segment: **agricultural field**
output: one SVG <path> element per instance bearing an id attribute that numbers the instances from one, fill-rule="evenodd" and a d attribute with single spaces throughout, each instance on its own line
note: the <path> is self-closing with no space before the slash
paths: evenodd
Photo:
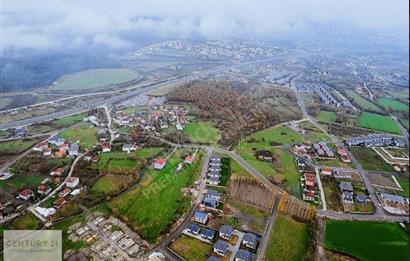
<path id="1" fill-rule="evenodd" d="M 358 104 L 361 109 L 378 112 L 384 112 L 379 107 L 372 102 L 366 99 L 355 92 L 356 91 L 350 90 L 346 90 L 346 95 L 350 98 L 354 100 L 354 103 Z"/>
<path id="2" fill-rule="evenodd" d="M 184 134 L 189 137 L 192 143 L 196 143 L 215 144 L 220 140 L 221 136 L 218 129 L 214 127 L 213 127 L 211 122 L 195 122 L 191 123 L 188 123 L 184 128 Z"/>
<path id="3" fill-rule="evenodd" d="M 155 170 L 151 168 L 146 169 L 143 177 L 138 186 L 135 187 L 120 195 L 108 204 L 113 213 L 119 216 L 126 222 L 144 238 L 152 243 L 156 242 L 159 237 L 168 229 L 170 225 L 178 219 L 190 206 L 190 198 L 184 197 L 181 189 L 194 183 L 198 176 L 201 168 L 201 160 L 199 154 L 192 165 L 187 165 L 177 174 L 175 170 L 177 166 L 183 159 L 182 151 L 176 151 L 170 156 L 165 167 L 161 170 Z"/>
<path id="4" fill-rule="evenodd" d="M 409 197 L 409 192 L 410 194 L 409 187 L 409 179 L 401 176 L 396 176 L 396 178 L 401 187 L 402 187 L 403 191 L 398 191 L 395 193 L 399 194 L 404 197 Z"/>
<path id="5" fill-rule="evenodd" d="M 343 206 L 341 202 L 340 194 L 340 190 L 337 184 L 337 182 L 329 179 L 321 178 L 326 202 L 327 207 L 329 210 L 338 211 L 343 211 Z"/>
<path id="6" fill-rule="evenodd" d="M 68 139 L 72 142 L 76 142 L 78 139 L 80 142 L 80 148 L 86 149 L 90 149 L 94 147 L 97 143 L 97 136 L 98 128 L 97 128 L 92 125 L 88 123 L 81 123 L 81 124 L 75 127 L 65 130 L 58 135 L 62 138 Z"/>
<path id="7" fill-rule="evenodd" d="M 39 140 L 37 139 L 16 139 L 18 140 L 13 140 L 0 142 L 0 154 L 19 154 L 35 145 L 35 144 L 39 142 Z"/>
<path id="8" fill-rule="evenodd" d="M 83 115 L 85 114 L 76 114 L 78 115 L 73 115 L 55 120 L 51 122 L 56 128 L 61 128 L 73 125 L 74 124 L 83 120 L 85 116 Z"/>
<path id="9" fill-rule="evenodd" d="M 379 98 L 381 99 L 377 99 L 377 103 L 381 105 L 386 108 L 390 108 L 391 110 L 400 111 L 408 111 L 409 109 L 409 105 L 396 100 L 391 99 L 387 98 Z"/>
<path id="10" fill-rule="evenodd" d="M 244 169 L 241 165 L 234 160 L 231 159 L 231 177 L 238 177 L 240 176 L 253 177 L 249 172 Z"/>
<path id="11" fill-rule="evenodd" d="M 290 217 L 281 215 L 278 215 L 275 222 L 268 244 L 265 254 L 266 260 L 284 260 L 288 261 L 299 260 L 303 260 L 306 255 L 309 245 L 309 225 L 307 224 L 296 221 Z"/>
<path id="12" fill-rule="evenodd" d="M 386 163 L 374 150 L 370 148 L 360 147 L 350 147 L 349 149 L 357 159 L 363 168 L 367 170 L 382 171 L 393 172 L 393 170 L 392 166 Z"/>
<path id="13" fill-rule="evenodd" d="M 335 122 L 337 117 L 336 113 L 331 111 L 320 111 L 320 113 L 315 117 L 318 121 Z"/>
<path id="14" fill-rule="evenodd" d="M 205 261 L 208 255 L 212 254 L 212 245 L 206 243 L 194 238 L 182 234 L 179 238 L 172 242 L 169 248 L 180 256 L 186 260 Z"/>
<path id="15" fill-rule="evenodd" d="M 362 112 L 359 117 L 358 120 L 358 124 L 360 127 L 372 129 L 391 133 L 399 134 L 401 133 L 399 128 L 394 120 L 390 117 L 373 113 L 366 112 Z"/>
<path id="16" fill-rule="evenodd" d="M 277 145 L 277 143 L 285 143 L 291 140 L 298 142 L 302 142 L 300 136 L 286 127 L 280 127 L 278 128 L 273 128 L 257 132 L 253 134 L 241 141 L 236 149 L 239 155 L 262 174 L 276 183 L 281 185 L 290 193 L 300 198 L 300 175 L 296 167 L 293 157 L 281 149 L 271 145 Z M 267 162 L 256 159 L 255 152 L 258 150 L 266 150 L 271 152 L 274 156 L 273 162 Z"/>
<path id="17" fill-rule="evenodd" d="M 409 129 L 409 120 L 407 119 L 400 119 L 401 124 L 406 128 Z"/>
<path id="18" fill-rule="evenodd" d="M 398 225 L 393 223 L 377 222 L 343 221 L 336 221 L 330 220 L 326 222 L 325 237 L 325 246 L 327 249 L 348 254 L 356 257 L 361 260 L 409 260 L 408 244 L 409 244 L 408 236 L 405 230 Z"/>
<path id="19" fill-rule="evenodd" d="M 108 85 L 121 83 L 136 79 L 140 77 L 138 73 L 133 70 L 127 69 L 94 69 L 75 73 L 64 76 L 58 80 L 57 79 L 57 84 L 48 88 L 50 90 L 60 90 L 64 91 L 69 90 L 80 90 L 107 87 Z"/>

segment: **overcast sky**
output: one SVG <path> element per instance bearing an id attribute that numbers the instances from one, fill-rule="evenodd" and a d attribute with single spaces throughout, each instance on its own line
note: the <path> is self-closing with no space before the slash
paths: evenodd
<path id="1" fill-rule="evenodd" d="M 148 0 L 144 1 L 118 0 L 0 0 L 2 5 L 2 44 L 3 50 L 12 47 L 41 49 L 92 46 L 103 46 L 111 48 L 133 47 L 132 39 L 137 35 L 145 35 L 178 38 L 197 36 L 207 36 L 250 34 L 268 34 L 278 32 L 286 32 L 289 28 L 313 22 L 328 23 L 340 22 L 359 28 L 389 31 L 403 34 L 407 39 L 408 29 L 408 20 L 409 0 L 225 0 Z"/>

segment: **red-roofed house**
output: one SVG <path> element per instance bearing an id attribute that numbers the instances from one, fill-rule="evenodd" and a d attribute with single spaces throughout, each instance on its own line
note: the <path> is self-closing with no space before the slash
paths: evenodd
<path id="1" fill-rule="evenodd" d="M 328 167 L 324 167 L 321 169 L 321 173 L 322 175 L 326 175 L 328 176 L 332 175 L 332 168 Z"/>
<path id="2" fill-rule="evenodd" d="M 65 188 L 58 193 L 59 198 L 60 197 L 64 197 L 70 193 L 71 193 L 71 190 L 70 189 L 66 187 L 67 188 Z"/>
<path id="3" fill-rule="evenodd" d="M 58 198 L 55 202 L 54 200 L 54 204 L 55 208 L 59 208 L 65 204 L 66 202 L 65 198 L 61 197 L 62 198 Z"/>
<path id="4" fill-rule="evenodd" d="M 30 189 L 26 189 L 22 190 L 19 194 L 19 198 L 24 200 L 28 200 L 34 195 L 32 190 Z"/>
<path id="5" fill-rule="evenodd" d="M 111 145 L 108 143 L 103 143 L 101 146 L 102 152 L 110 152 L 111 150 Z"/>
<path id="6" fill-rule="evenodd" d="M 67 153 L 64 151 L 58 150 L 60 151 L 55 152 L 54 156 L 57 157 L 62 157 Z"/>
<path id="7" fill-rule="evenodd" d="M 77 177 L 71 177 L 67 179 L 66 182 L 66 186 L 69 188 L 75 188 L 79 183 L 79 178 Z"/>
<path id="8" fill-rule="evenodd" d="M 52 152 L 51 148 L 46 147 L 44 148 L 43 149 L 43 156 L 49 156 L 53 153 Z"/>
<path id="9" fill-rule="evenodd" d="M 155 169 L 159 169 L 159 170 L 164 168 L 166 164 L 166 160 L 162 158 L 158 158 L 154 160 L 154 162 L 153 166 Z"/>
<path id="10" fill-rule="evenodd" d="M 58 168 L 51 172 L 50 175 L 53 176 L 60 177 L 64 172 L 64 168 L 60 168 L 62 167 Z"/>
<path id="11" fill-rule="evenodd" d="M 192 164 L 193 160 L 193 157 L 191 156 L 186 156 L 184 162 L 188 164 Z"/>
<path id="12" fill-rule="evenodd" d="M 64 151 L 64 152 L 68 150 L 69 149 L 69 145 L 65 143 L 65 144 L 60 145 L 59 148 L 60 151 Z"/>
<path id="13" fill-rule="evenodd" d="M 46 195 L 50 193 L 51 192 L 51 188 L 44 184 L 40 184 L 42 185 L 38 186 L 37 193 L 38 191 L 38 194 L 42 195 Z"/>

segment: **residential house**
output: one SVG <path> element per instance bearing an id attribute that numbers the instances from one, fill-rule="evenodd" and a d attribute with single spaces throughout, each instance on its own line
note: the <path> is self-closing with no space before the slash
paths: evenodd
<path id="1" fill-rule="evenodd" d="M 48 143 L 52 144 L 56 146 L 59 146 L 65 143 L 65 140 L 61 138 L 57 135 L 56 135 L 52 137 L 51 136 L 48 140 Z"/>
<path id="2" fill-rule="evenodd" d="M 218 201 L 215 199 L 210 197 L 206 197 L 204 200 L 204 205 L 207 207 L 212 208 L 216 208 L 218 204 Z"/>
<path id="3" fill-rule="evenodd" d="M 59 197 L 64 197 L 71 193 L 71 189 L 70 189 L 66 187 L 65 188 L 61 190 L 58 194 Z"/>
<path id="4" fill-rule="evenodd" d="M 207 228 L 206 228 L 202 231 L 201 236 L 202 238 L 210 240 L 214 240 L 213 239 L 215 235 L 215 231 Z"/>
<path id="5" fill-rule="evenodd" d="M 52 153 L 52 149 L 47 147 L 45 148 L 43 148 L 42 152 L 43 150 L 43 156 L 50 156 Z"/>
<path id="6" fill-rule="evenodd" d="M 308 201 L 314 201 L 315 199 L 315 191 L 311 190 L 304 189 L 303 194 L 303 200 Z"/>
<path id="7" fill-rule="evenodd" d="M 221 176 L 220 171 L 212 170 L 208 173 L 209 178 L 210 177 L 215 178 L 215 177 L 219 178 Z"/>
<path id="8" fill-rule="evenodd" d="M 56 151 L 54 155 L 55 157 L 60 158 L 65 156 L 66 154 L 66 152 L 64 151 L 58 150 L 60 151 Z"/>
<path id="9" fill-rule="evenodd" d="M 213 198 L 219 201 L 220 199 L 220 193 L 214 190 L 210 189 L 209 190 L 208 188 L 206 197 Z"/>
<path id="10" fill-rule="evenodd" d="M 234 230 L 232 226 L 228 225 L 223 225 L 220 227 L 219 234 L 220 237 L 229 241 L 232 239 L 234 232 Z"/>
<path id="11" fill-rule="evenodd" d="M 77 177 L 71 177 L 67 179 L 65 184 L 66 186 L 67 187 L 72 189 L 76 187 L 79 183 L 79 178 Z"/>
<path id="12" fill-rule="evenodd" d="M 353 201 L 353 195 L 354 197 L 353 190 L 354 192 L 353 187 L 351 182 L 347 182 L 343 181 L 344 182 L 340 182 L 339 186 L 342 194 L 341 196 L 343 201 L 350 203 L 354 202 Z"/>
<path id="13" fill-rule="evenodd" d="M 246 250 L 242 249 L 240 249 L 236 252 L 234 261 L 252 261 L 254 257 L 254 255 L 250 252 Z"/>
<path id="14" fill-rule="evenodd" d="M 28 200 L 32 197 L 34 196 L 34 194 L 32 190 L 30 189 L 25 189 L 21 191 L 20 190 L 19 197 L 19 198 L 27 201 Z"/>
<path id="15" fill-rule="evenodd" d="M 360 205 L 364 205 L 367 204 L 368 197 L 365 195 L 356 195 L 355 199 L 356 203 Z"/>
<path id="16" fill-rule="evenodd" d="M 53 176 L 60 177 L 64 172 L 64 168 L 60 167 L 54 170 L 55 171 L 50 172 L 50 175 Z"/>
<path id="17" fill-rule="evenodd" d="M 226 256 L 228 255 L 228 251 L 229 245 L 226 241 L 220 240 L 218 240 L 213 246 L 213 252 L 221 256 Z"/>
<path id="18" fill-rule="evenodd" d="M 154 168 L 160 170 L 164 168 L 166 164 L 166 160 L 163 158 L 158 158 L 154 160 L 153 165 Z"/>
<path id="19" fill-rule="evenodd" d="M 208 213 L 206 212 L 199 211 L 195 211 L 194 217 L 194 221 L 195 221 L 199 223 L 205 224 L 207 221 L 208 217 Z"/>
<path id="20" fill-rule="evenodd" d="M 304 177 L 304 181 L 305 187 L 310 188 L 314 188 L 316 185 L 316 178 L 315 174 L 307 172 L 305 172 L 303 176 Z"/>
<path id="21" fill-rule="evenodd" d="M 24 137 L 26 134 L 26 132 L 24 128 L 19 127 L 15 129 L 15 136 L 18 137 Z"/>
<path id="22" fill-rule="evenodd" d="M 321 169 L 321 174 L 324 175 L 328 176 L 332 175 L 333 171 L 332 168 L 328 167 L 324 167 L 322 168 Z"/>
<path id="23" fill-rule="evenodd" d="M 69 148 L 69 144 L 65 143 L 59 146 L 58 147 L 59 150 L 62 151 L 66 152 Z"/>
<path id="24" fill-rule="evenodd" d="M 246 233 L 243 238 L 242 243 L 244 245 L 249 248 L 254 249 L 256 249 L 257 245 L 257 236 L 254 234 L 250 233 Z"/>
<path id="25" fill-rule="evenodd" d="M 129 153 L 131 151 L 135 151 L 137 148 L 138 147 L 134 144 L 123 144 L 122 149 L 122 151 Z"/>
<path id="26" fill-rule="evenodd" d="M 200 226 L 196 225 L 198 224 L 191 223 L 189 224 L 188 224 L 187 228 L 188 232 L 189 232 L 195 235 L 198 235 L 200 231 Z"/>
<path id="27" fill-rule="evenodd" d="M 79 145 L 76 143 L 72 143 L 74 144 L 70 144 L 70 146 L 68 152 L 70 156 L 77 156 L 79 152 Z"/>
<path id="28" fill-rule="evenodd" d="M 57 211 L 53 208 L 47 208 L 37 207 L 36 206 L 35 211 L 38 213 L 42 216 L 46 218 L 50 216 L 55 214 L 56 212 Z"/>
<path id="29" fill-rule="evenodd" d="M 184 163 L 188 164 L 192 164 L 193 160 L 194 160 L 193 156 L 188 155 L 188 156 L 185 157 L 184 162 Z"/>
<path id="30" fill-rule="evenodd" d="M 220 180 L 219 181 L 219 177 L 210 177 L 212 178 L 208 178 L 207 182 L 209 183 L 207 184 L 214 185 L 218 185 Z"/>
<path id="31" fill-rule="evenodd" d="M 101 146 L 102 152 L 110 152 L 111 150 L 111 144 L 109 143 L 103 143 Z"/>
<path id="32" fill-rule="evenodd" d="M 50 193 L 51 192 L 51 188 L 44 184 L 40 184 L 42 185 L 38 186 L 37 193 L 38 191 L 38 194 L 42 195 L 46 195 Z"/>
<path id="33" fill-rule="evenodd" d="M 37 145 L 33 147 L 33 151 L 42 152 L 43 152 L 44 149 L 48 147 L 48 143 L 47 141 L 43 141 L 37 144 Z"/>
<path id="34" fill-rule="evenodd" d="M 406 201 L 405 200 L 402 196 L 399 196 L 386 193 L 380 193 L 381 198 L 387 203 L 392 204 L 397 204 L 404 205 Z"/>
<path id="35" fill-rule="evenodd" d="M 54 206 L 55 208 L 59 208 L 63 206 L 66 202 L 65 198 L 61 197 L 59 198 L 58 199 L 54 201 Z"/>

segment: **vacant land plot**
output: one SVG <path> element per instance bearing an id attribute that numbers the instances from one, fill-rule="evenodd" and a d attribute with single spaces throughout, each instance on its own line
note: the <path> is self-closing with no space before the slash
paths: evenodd
<path id="1" fill-rule="evenodd" d="M 212 253 L 212 245 L 203 242 L 199 240 L 185 235 L 181 235 L 177 240 L 173 241 L 171 245 L 170 244 L 170 249 L 177 253 L 178 255 L 182 257 L 186 260 L 194 260 L 199 261 L 206 260 L 207 256 Z"/>
<path id="2" fill-rule="evenodd" d="M 0 142 L 0 154 L 18 154 L 30 148 L 36 144 L 39 140 L 35 139 L 17 139 L 19 140 L 15 140 Z"/>
<path id="3" fill-rule="evenodd" d="M 397 191 L 398 193 L 396 194 L 399 194 L 405 197 L 409 197 L 409 179 L 401 176 L 396 176 L 396 178 L 401 187 L 402 187 L 403 191 Z"/>
<path id="4" fill-rule="evenodd" d="M 64 131 L 59 134 L 60 137 L 68 139 L 72 142 L 76 142 L 78 140 L 80 141 L 80 145 L 81 147 L 86 149 L 90 149 L 96 145 L 97 141 L 97 136 L 98 128 L 97 128 L 93 126 L 88 123 L 83 123 L 78 126 L 73 128 L 68 129 Z"/>
<path id="5" fill-rule="evenodd" d="M 379 98 L 381 99 L 377 99 L 377 103 L 381 104 L 383 107 L 398 111 L 408 111 L 409 109 L 409 105 L 396 100 L 391 99 L 387 98 Z"/>
<path id="6" fill-rule="evenodd" d="M 336 221 L 330 220 L 326 222 L 325 247 L 332 250 L 352 255 L 362 260 L 409 260 L 408 243 L 408 236 L 404 230 L 397 224 L 392 223 L 376 222 L 344 221 Z"/>
<path id="7" fill-rule="evenodd" d="M 321 111 L 316 117 L 316 119 L 320 121 L 335 122 L 337 117 L 336 113 L 331 111 Z"/>
<path id="8" fill-rule="evenodd" d="M 279 148 L 271 146 L 273 145 L 277 145 L 278 141 L 282 143 L 288 142 L 290 139 L 299 141 L 300 137 L 297 134 L 286 127 L 281 127 L 270 129 L 255 133 L 246 138 L 245 140 L 241 141 L 237 149 L 240 156 L 266 177 L 278 184 L 280 184 L 289 192 L 293 195 L 300 197 L 300 175 L 296 167 L 293 157 Z M 256 159 L 255 152 L 259 150 L 266 150 L 271 152 L 274 156 L 273 162 L 267 162 Z M 279 129 L 284 131 L 277 130 Z"/>
<path id="9" fill-rule="evenodd" d="M 289 261 L 298 260 L 302 260 L 306 254 L 309 244 L 309 225 L 304 223 L 298 222 L 287 216 L 278 215 L 276 219 L 268 244 L 265 254 L 266 260 L 284 260 Z"/>
<path id="10" fill-rule="evenodd" d="M 401 133 L 399 128 L 394 120 L 390 117 L 373 113 L 366 112 L 362 112 L 359 117 L 358 122 L 358 123 L 360 127 L 372 129 L 387 132 L 400 134 Z"/>
<path id="11" fill-rule="evenodd" d="M 74 124 L 83 120 L 85 116 L 83 115 L 85 114 L 76 114 L 78 115 L 73 115 L 55 120 L 51 122 L 52 124 L 53 125 L 58 128 L 66 127 Z"/>
<path id="12" fill-rule="evenodd" d="M 130 182 L 134 179 L 130 176 L 123 175 L 119 175 L 111 176 L 113 175 L 108 175 L 102 177 L 98 179 L 96 183 L 92 186 L 91 191 L 92 194 L 98 194 L 103 193 L 101 194 L 109 195 L 119 191 L 123 188 L 127 187 Z"/>
<path id="13" fill-rule="evenodd" d="M 409 120 L 407 119 L 400 119 L 401 124 L 406 128 L 409 129 Z"/>
<path id="14" fill-rule="evenodd" d="M 192 165 L 187 165 L 179 173 L 175 173 L 176 166 L 182 161 L 182 153 L 177 151 L 169 159 L 163 170 L 146 169 L 143 178 L 138 186 L 122 194 L 109 203 L 109 206 L 113 212 L 118 215 L 125 221 L 143 237 L 152 243 L 156 242 L 159 236 L 189 208 L 190 203 L 190 199 L 184 196 L 181 189 L 190 185 L 196 180 L 200 170 L 200 157 L 197 158 Z"/>
<path id="15" fill-rule="evenodd" d="M 372 102 L 364 98 L 358 94 L 354 91 L 350 90 L 346 90 L 346 95 L 354 100 L 354 104 L 355 103 L 361 108 L 367 110 L 378 112 L 382 112 L 382 110 L 376 105 Z"/>
<path id="16" fill-rule="evenodd" d="M 10 229 L 21 230 L 34 230 L 38 229 L 41 225 L 41 223 L 33 214 L 29 213 L 27 213 L 13 220 L 10 226 Z"/>
<path id="17" fill-rule="evenodd" d="M 367 170 L 384 171 L 389 171 L 393 172 L 393 168 L 382 159 L 374 150 L 370 148 L 358 147 L 350 147 L 349 149 L 357 159 L 363 168 Z"/>
<path id="18" fill-rule="evenodd" d="M 49 88 L 51 90 L 78 90 L 89 89 L 107 86 L 111 84 L 117 84 L 129 81 L 135 79 L 139 77 L 138 73 L 132 70 L 128 69 L 98 69 L 96 70 L 89 70 L 71 74 L 64 76 L 58 80 L 56 85 Z"/>
<path id="19" fill-rule="evenodd" d="M 338 211 L 343 211 L 343 207 L 341 201 L 339 189 L 338 185 L 337 185 L 336 181 L 332 180 L 329 178 L 322 178 L 322 183 L 327 207 L 329 210 Z"/>
<path id="20" fill-rule="evenodd" d="M 192 122 L 194 123 L 189 123 L 185 126 L 184 131 L 184 132 L 190 139 L 193 143 L 200 143 L 215 144 L 220 140 L 221 136 L 218 129 L 212 126 L 212 123 L 208 122 Z"/>
<path id="21" fill-rule="evenodd" d="M 234 177 L 242 176 L 253 177 L 249 172 L 244 169 L 241 165 L 234 160 L 231 159 L 231 176 Z"/>

